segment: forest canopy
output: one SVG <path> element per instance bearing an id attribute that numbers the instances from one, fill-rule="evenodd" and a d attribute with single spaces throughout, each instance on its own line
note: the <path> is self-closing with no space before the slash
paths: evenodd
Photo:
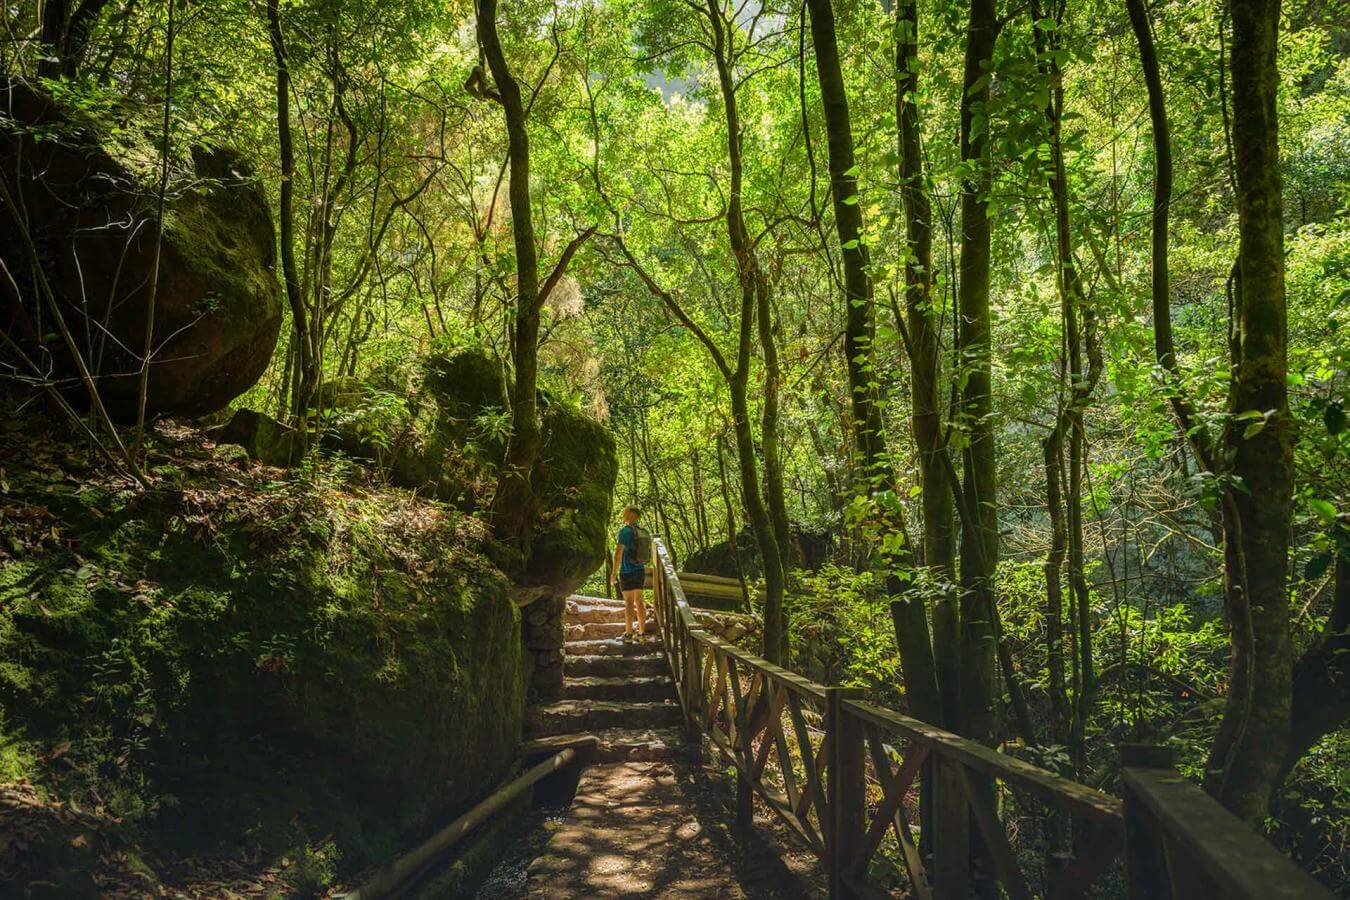
<path id="1" fill-rule="evenodd" d="M 218 424 L 237 408 L 261 412 L 294 437 L 281 463 L 332 451 L 325 434 L 355 435 L 386 469 L 417 440 L 426 359 L 472 346 L 499 362 L 505 413 L 473 427 L 506 445 L 503 474 L 480 511 L 500 540 L 527 555 L 534 531 L 543 406 L 562 402 L 603 422 L 619 446 L 618 504 L 638 503 L 677 561 L 741 578 L 763 626 L 762 655 L 824 682 L 861 685 L 914 715 L 1095 785 L 1111 783 L 1121 740 L 1172 745 L 1186 773 L 1333 887 L 1350 886 L 1350 427 L 1350 4 L 1343 0 L 1028 0 L 803 0 L 641 0 L 378 2 L 374 0 L 23 0 L 5 6 L 0 48 L 7 134 L 0 213 L 5 387 L 65 414 L 110 468 L 147 487 L 142 433 L 161 417 Z M 144 241 L 145 273 L 129 304 L 113 302 L 120 264 L 43 238 L 43 209 L 66 209 L 22 160 L 96 131 L 109 159 L 85 185 L 123 173 L 136 187 L 119 216 L 81 226 Z M 183 312 L 174 306 L 179 260 L 198 263 L 207 299 Z M 227 230 L 202 225 L 205 195 L 230 217 Z M 64 110 L 35 126 L 20 102 Z M 209 331 L 197 351 L 175 355 L 173 342 Z M 175 358 L 219 359 L 199 372 Z"/>

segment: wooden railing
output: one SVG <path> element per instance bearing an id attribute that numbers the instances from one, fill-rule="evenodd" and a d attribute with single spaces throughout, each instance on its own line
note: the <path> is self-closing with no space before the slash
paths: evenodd
<path id="1" fill-rule="evenodd" d="M 755 795 L 824 863 L 834 897 L 879 896 L 905 887 L 915 898 L 965 899 L 972 888 L 998 886 L 1011 898 L 1086 896 L 1096 885 L 1099 893 L 1153 896 L 1132 889 L 1157 880 L 1118 874 L 1127 831 L 1122 801 L 983 745 L 866 701 L 857 690 L 819 685 L 701 630 L 664 545 L 655 539 L 652 587 L 664 649 L 671 666 L 686 727 L 699 747 L 703 738 L 734 764 L 737 775 L 737 816 L 748 822 Z M 1048 853 L 1040 837 L 1050 810 L 1060 811 L 1056 821 L 1074 823 L 1076 852 L 1071 858 Z M 915 831 L 921 776 L 928 780 L 929 835 L 921 841 Z M 1299 886 L 1314 893 L 1271 893 L 1264 896 L 1328 896 L 1286 859 L 1279 876 L 1302 875 Z M 1281 859 L 1280 854 L 1222 809 L 1222 829 L 1245 831 L 1265 852 Z M 1130 860 L 1141 839 L 1160 844 L 1158 814 L 1132 839 Z M 897 859 L 907 884 L 886 884 L 884 860 Z M 1229 894 L 1209 892 L 1175 896 L 1220 897 Z M 1114 866 L 1109 886 L 1102 874 Z M 1162 846 L 1190 846 L 1170 839 Z"/>
<path id="2" fill-rule="evenodd" d="M 1278 900 L 1282 898 L 1332 899 L 1332 893 L 1315 882 L 1303 870 L 1228 813 L 1215 800 L 1175 770 L 1170 752 L 1155 746 L 1126 745 L 1121 748 L 1122 775 L 1128 854 L 1129 897 L 1156 900 L 1187 900 L 1192 897 L 1221 897 L 1236 900 Z"/>

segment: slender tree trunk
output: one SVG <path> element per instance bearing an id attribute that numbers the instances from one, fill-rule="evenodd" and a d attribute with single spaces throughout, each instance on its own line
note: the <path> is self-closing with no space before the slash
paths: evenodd
<path id="1" fill-rule="evenodd" d="M 972 515 L 961 517 L 961 658 L 959 727 L 966 736 L 986 741 L 992 738 L 995 648 L 998 639 L 994 621 L 994 581 L 999 553 L 994 429 L 992 419 L 991 385 L 992 379 L 990 284 L 991 231 L 988 215 L 988 195 L 991 185 L 987 114 L 991 65 L 998 26 L 994 0 L 971 0 L 961 104 L 961 159 L 971 167 L 962 185 L 958 353 L 966 373 L 960 395 L 960 418 L 969 438 L 963 461 L 964 492 Z M 977 114 L 985 123 L 974 128 Z"/>
<path id="2" fill-rule="evenodd" d="M 70 0 L 44 0 L 39 28 L 39 41 L 46 48 L 38 66 L 38 76 L 46 78 L 73 78 L 77 73 L 89 40 L 90 33 L 108 0 L 82 0 L 76 5 Z"/>
<path id="3" fill-rule="evenodd" d="M 775 535 L 786 567 L 790 561 L 791 533 L 785 498 L 783 468 L 780 456 L 780 401 L 782 377 L 773 317 L 772 289 L 765 278 L 761 276 L 756 292 L 756 316 L 764 368 L 764 396 L 761 417 L 761 440 L 765 471 L 765 491 Z"/>
<path id="4" fill-rule="evenodd" d="M 897 120 L 899 124 L 901 192 L 904 202 L 908 253 L 905 271 L 906 343 L 911 363 L 911 422 L 918 453 L 923 525 L 923 560 L 931 580 L 942 587 L 933 607 L 932 626 L 933 653 L 942 702 L 941 724 L 951 727 L 956 721 L 960 662 L 959 613 L 954 590 L 956 579 L 955 523 L 952 488 L 945 459 L 947 449 L 943 433 L 940 395 L 941 361 L 937 299 L 933 294 L 932 213 L 923 166 L 918 101 L 918 16 L 916 0 L 901 0 L 896 7 Z"/>
<path id="5" fill-rule="evenodd" d="M 1063 431 L 1056 425 L 1042 443 L 1046 484 L 1046 505 L 1051 528 L 1051 542 L 1044 565 L 1046 589 L 1045 623 L 1048 681 L 1053 737 L 1056 742 L 1067 745 L 1071 735 L 1071 715 L 1066 684 L 1064 641 L 1063 570 L 1068 541 L 1064 518 L 1061 478 Z"/>
<path id="6" fill-rule="evenodd" d="M 1050 644 L 1051 697 L 1056 716 L 1056 739 L 1072 745 L 1075 766 L 1081 773 L 1085 722 L 1095 681 L 1091 641 L 1090 597 L 1084 570 L 1083 526 L 1081 510 L 1086 441 L 1084 413 L 1103 369 L 1094 311 L 1085 294 L 1075 260 L 1070 211 L 1070 193 L 1064 154 L 1062 126 L 1064 102 L 1063 78 L 1058 56 L 1064 5 L 1058 2 L 1053 8 L 1054 29 L 1034 25 L 1039 67 L 1050 89 L 1045 112 L 1051 166 L 1049 180 L 1055 223 L 1055 248 L 1065 357 L 1061 369 L 1061 404 L 1051 434 L 1046 440 L 1047 500 L 1053 492 L 1057 501 L 1049 508 L 1057 540 L 1047 561 L 1046 575 L 1056 579 L 1047 596 L 1055 608 L 1046 612 L 1055 619 L 1047 624 L 1047 637 Z M 1067 557 L 1075 663 L 1074 706 L 1064 705 L 1062 569 Z M 1065 487 L 1062 477 L 1064 438 L 1068 436 L 1068 479 Z M 1034 22 L 1044 23 L 1049 18 L 1037 2 L 1032 4 Z"/>
<path id="7" fill-rule="evenodd" d="M 734 508 L 725 459 L 725 437 L 719 433 L 717 440 L 717 453 L 721 493 L 725 510 L 727 536 L 738 580 L 741 584 L 744 605 L 747 612 L 754 612 L 741 554 Z"/>
<path id="8" fill-rule="evenodd" d="M 278 213 L 280 252 L 285 290 L 292 317 L 292 342 L 297 346 L 293 365 L 298 376 L 292 390 L 292 410 L 299 410 L 298 429 L 302 453 L 308 442 L 308 430 L 302 416 L 312 388 L 306 379 L 313 368 L 309 318 L 302 294 L 295 253 L 294 218 L 294 189 L 295 169 L 289 104 L 291 87 L 290 76 L 278 0 L 267 0 L 267 10 L 270 39 L 275 61 L 275 87 L 281 178 Z"/>
<path id="9" fill-rule="evenodd" d="M 759 544 L 765 579 L 764 628 L 764 655 L 770 662 L 781 663 L 788 638 L 783 612 L 784 578 L 783 550 L 778 541 L 772 519 L 761 492 L 747 400 L 747 389 L 754 329 L 761 292 L 768 289 L 743 216 L 743 148 L 737 96 L 732 71 L 734 25 L 725 19 L 715 0 L 707 0 L 705 12 L 713 37 L 713 55 L 725 115 L 730 180 L 725 220 L 730 248 L 737 270 L 741 300 L 737 363 L 729 382 L 734 426 L 747 516 Z"/>
<path id="10" fill-rule="evenodd" d="M 830 0 L 807 0 L 826 128 L 834 217 L 841 248 L 847 315 L 844 341 L 854 429 L 856 464 L 868 496 L 894 489 L 894 473 L 886 454 L 881 418 L 876 402 L 875 372 L 871 361 L 873 348 L 874 299 L 858 191 L 850 115 Z M 925 604 L 921 595 L 904 596 L 897 583 L 892 591 L 892 610 L 907 699 L 912 715 L 939 724 L 943 717 Z M 913 561 L 909 557 L 890 561 L 903 564 Z"/>
<path id="11" fill-rule="evenodd" d="M 747 379 L 744 374 L 732 379 L 730 387 L 734 434 L 742 484 L 743 503 L 761 553 L 765 582 L 763 655 L 765 659 L 776 664 L 783 660 L 782 651 L 786 641 L 782 605 L 784 589 L 782 561 L 770 518 L 760 490 L 747 397 Z"/>
<path id="12" fill-rule="evenodd" d="M 1260 413 L 1264 428 L 1238 420 L 1225 435 L 1241 490 L 1229 490 L 1241 532 L 1226 528 L 1225 544 L 1237 551 L 1239 566 L 1226 572 L 1232 652 L 1226 710 L 1208 760 L 1205 787 L 1233 812 L 1253 823 L 1266 814 L 1288 748 L 1292 674 L 1287 577 L 1293 482 L 1293 426 L 1287 404 L 1287 317 L 1284 281 L 1282 182 L 1280 170 L 1276 102 L 1279 79 L 1276 58 L 1280 12 L 1279 0 L 1230 0 L 1234 39 L 1230 58 L 1233 93 L 1233 142 L 1238 193 L 1239 243 L 1235 318 L 1237 355 L 1230 395 L 1233 413 Z"/>
<path id="13" fill-rule="evenodd" d="M 1233 413 L 1255 413 L 1260 419 L 1239 419 L 1226 435 L 1232 475 L 1242 482 L 1241 490 L 1225 489 L 1221 497 L 1227 606 L 1232 647 L 1225 713 L 1207 761 L 1205 787 L 1236 814 L 1253 822 L 1265 815 L 1273 789 L 1281 776 L 1289 742 L 1292 670 L 1286 586 L 1292 486 L 1292 428 L 1287 407 L 1286 310 L 1284 291 L 1282 205 L 1276 116 L 1278 3 L 1273 0 L 1234 0 L 1229 4 L 1234 26 L 1231 65 L 1234 111 L 1233 137 L 1239 213 L 1239 249 L 1234 306 L 1233 377 L 1230 401 Z M 1153 294 L 1155 350 L 1162 367 L 1174 381 L 1178 371 L 1170 324 L 1167 226 L 1172 180 L 1170 135 L 1152 31 L 1142 0 L 1126 0 L 1148 91 L 1155 155 L 1153 219 Z M 1181 429 L 1203 470 L 1221 475 L 1219 456 L 1187 399 L 1174 383 L 1168 391 Z"/>
<path id="14" fill-rule="evenodd" d="M 512 425 L 504 466 L 490 516 L 496 537 L 516 543 L 523 552 L 529 552 L 529 525 L 534 519 L 534 500 L 530 477 L 542 442 L 537 406 L 538 352 L 540 324 L 538 263 L 529 190 L 530 152 L 525 109 L 519 84 L 509 69 L 497 32 L 496 0 L 478 0 L 478 39 L 496 87 L 506 122 L 510 179 L 508 192 L 516 262 L 517 290 L 513 346 L 514 388 L 511 399 Z"/>

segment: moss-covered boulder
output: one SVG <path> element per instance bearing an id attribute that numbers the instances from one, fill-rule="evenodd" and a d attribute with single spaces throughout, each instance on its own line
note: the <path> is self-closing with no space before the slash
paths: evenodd
<path id="1" fill-rule="evenodd" d="M 400 400 L 384 390 L 343 388 L 343 399 L 324 411 L 326 445 L 380 464 L 394 484 L 430 491 L 439 499 L 467 511 L 484 509 L 496 484 L 509 439 L 510 417 L 504 396 L 505 388 L 501 364 L 482 351 L 469 350 L 429 356 L 424 362 L 421 382 L 411 398 Z M 515 597 L 522 606 L 542 596 L 562 596 L 574 592 L 602 563 L 610 545 L 607 530 L 618 461 L 613 438 L 600 423 L 545 391 L 539 395 L 544 446 L 531 477 L 539 503 L 529 559 L 513 567 Z"/>
<path id="2" fill-rule="evenodd" d="M 403 491 L 366 487 L 320 465 L 282 476 L 186 439 L 151 451 L 157 490 L 136 496 L 67 460 L 0 446 L 0 465 L 9 481 L 0 509 L 0 781 L 26 778 L 56 795 L 119 820 L 158 855 L 237 850 L 249 844 L 277 854 L 331 835 L 345 870 L 391 854 L 437 817 L 453 815 L 478 799 L 510 766 L 523 714 L 521 619 L 506 578 L 483 555 L 484 528 L 470 516 Z"/>
<path id="3" fill-rule="evenodd" d="M 602 563 L 610 545 L 607 531 L 618 462 L 614 441 L 603 425 L 545 391 L 539 395 L 543 445 L 531 478 L 537 499 L 539 516 L 533 530 L 529 557 L 515 576 L 515 597 L 523 605 L 543 596 L 562 596 L 574 592 Z M 447 500 L 462 500 L 466 485 L 494 485 L 510 436 L 501 365 L 482 351 L 469 350 L 450 355 L 434 355 L 426 362 L 423 391 L 435 400 L 436 416 L 426 451 L 433 463 L 438 495 Z"/>
<path id="4" fill-rule="evenodd" d="M 206 437 L 217 443 L 241 446 L 250 458 L 274 466 L 287 466 L 293 462 L 299 449 L 298 435 L 296 430 L 263 413 L 248 409 L 238 409 L 225 424 L 206 430 Z"/>
<path id="5" fill-rule="evenodd" d="M 147 404 L 149 415 L 201 416 L 220 410 L 259 379 L 273 354 L 282 318 L 282 294 L 275 273 L 275 238 L 271 215 L 262 191 L 241 157 L 224 149 L 190 148 L 173 159 L 163 218 L 158 215 L 159 152 L 153 125 L 128 108 L 77 112 L 18 80 L 0 81 L 0 174 L 8 191 L 22 202 L 43 276 L 73 333 L 81 337 L 106 334 L 87 355 L 111 414 L 126 422 L 137 415 L 141 350 L 145 343 L 150 298 L 154 298 L 153 337 Z M 56 374 L 76 384 L 74 363 L 60 339 L 44 333 L 52 316 L 35 304 L 6 305 L 4 329 L 32 349 L 41 342 L 62 369 Z M 32 276 L 25 236 L 8 213 L 0 215 L 0 245 L 24 296 L 37 299 L 44 294 Z"/>

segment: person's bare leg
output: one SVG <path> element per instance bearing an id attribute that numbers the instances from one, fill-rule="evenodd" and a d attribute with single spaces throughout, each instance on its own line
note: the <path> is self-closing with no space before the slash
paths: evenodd
<path id="1" fill-rule="evenodd" d="M 636 608 L 636 612 L 638 624 L 638 632 L 639 636 L 645 636 L 646 614 L 644 594 L 642 589 L 633 592 L 633 601 Z"/>
<path id="2" fill-rule="evenodd" d="M 630 591 L 620 591 L 624 602 L 625 626 L 625 636 L 631 634 L 633 630 L 634 607 Z"/>

